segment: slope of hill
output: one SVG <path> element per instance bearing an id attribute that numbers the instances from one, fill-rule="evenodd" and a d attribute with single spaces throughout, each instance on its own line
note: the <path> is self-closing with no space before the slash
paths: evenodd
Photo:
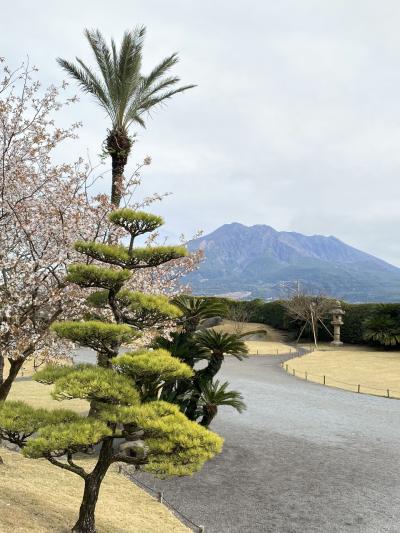
<path id="1" fill-rule="evenodd" d="M 400 301 L 400 269 L 377 258 L 347 245 L 333 236 L 327 237 L 319 235 L 309 236 L 294 232 L 279 232 L 266 225 L 257 225 L 248 227 L 238 223 L 225 224 L 210 234 L 189 242 L 189 250 L 203 249 L 205 258 L 199 270 L 189 275 L 186 280 L 192 287 L 195 294 L 217 295 L 237 292 L 245 294 L 247 298 L 279 298 L 285 294 L 285 287 L 299 281 L 303 289 L 313 292 L 319 292 L 352 302 Z"/>

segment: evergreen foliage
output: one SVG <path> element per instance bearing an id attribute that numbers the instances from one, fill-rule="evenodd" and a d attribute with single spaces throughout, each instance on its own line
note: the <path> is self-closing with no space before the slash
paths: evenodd
<path id="1" fill-rule="evenodd" d="M 133 211 L 124 207 L 124 209 L 117 209 L 112 212 L 109 217 L 110 221 L 128 231 L 131 237 L 135 238 L 143 234 L 155 231 L 158 228 L 164 224 L 162 217 L 150 214 L 150 213 L 138 211 Z"/>
<path id="2" fill-rule="evenodd" d="M 146 401 L 150 399 L 156 399 L 159 392 L 165 383 L 173 381 L 192 378 L 193 374 L 193 370 L 186 364 L 180 361 L 165 350 L 160 349 L 158 350 L 133 352 L 124 354 L 112 359 L 112 364 L 117 371 L 129 376 L 133 378 L 135 382 L 141 389 L 143 397 Z"/>
<path id="3" fill-rule="evenodd" d="M 187 418 L 178 407 L 158 399 L 167 388 L 193 379 L 195 372 L 191 367 L 164 349 L 144 350 L 117 355 L 121 345 L 131 343 L 149 324 L 159 328 L 165 321 L 182 320 L 182 310 L 163 296 L 142 294 L 125 289 L 123 285 L 130 277 L 130 271 L 148 265 L 160 264 L 185 254 L 186 250 L 180 247 L 151 247 L 127 250 L 124 246 L 89 243 L 78 243 L 75 247 L 88 257 L 113 264 L 112 269 L 104 266 L 79 264 L 69 270 L 69 280 L 81 286 L 99 288 L 94 300 L 101 307 L 106 307 L 114 322 L 98 320 L 54 322 L 51 329 L 60 336 L 98 351 L 98 365 L 65 366 L 61 367 L 49 366 L 36 373 L 34 379 L 39 382 L 53 385 L 52 396 L 59 401 L 77 398 L 90 401 L 91 407 L 87 418 L 63 409 L 51 411 L 33 408 L 21 402 L 0 402 L 0 437 L 19 445 L 27 457 L 46 459 L 55 465 L 82 477 L 86 483 L 78 520 L 73 529 L 77 533 L 95 533 L 95 508 L 102 480 L 113 462 L 124 462 L 136 468 L 143 468 L 160 477 L 190 475 L 200 469 L 206 461 L 221 451 L 223 439 Z M 135 211 L 125 209 L 118 212 L 118 224 L 137 233 L 142 224 L 159 224 L 161 219 L 146 217 L 140 212 L 135 226 Z M 75 454 L 99 452 L 94 470 L 88 472 L 74 461 Z"/>
<path id="4" fill-rule="evenodd" d="M 369 342 L 387 347 L 394 347 L 400 345 L 400 315 L 395 316 L 382 309 L 381 309 L 363 323 L 364 331 L 364 339 Z"/>
<path id="5" fill-rule="evenodd" d="M 110 268 L 100 267 L 95 265 L 79 264 L 71 265 L 68 272 L 67 281 L 77 284 L 82 287 L 86 288 L 95 287 L 117 291 L 121 289 L 124 284 L 131 276 L 131 272 L 127 270 L 111 270 Z"/>
<path id="6" fill-rule="evenodd" d="M 206 381 L 200 382 L 201 395 L 199 399 L 198 405 L 201 410 L 202 418 L 200 423 L 205 426 L 208 427 L 217 414 L 219 406 L 228 406 L 232 407 L 241 413 L 247 408 L 243 401 L 243 397 L 238 391 L 228 391 L 229 382 L 220 383 L 218 379 L 214 381 Z"/>
<path id="7" fill-rule="evenodd" d="M 223 316 L 227 313 L 227 308 L 226 304 L 223 300 L 202 298 L 185 295 L 179 295 L 173 299 L 173 303 L 181 310 L 184 316 L 184 320 L 182 321 L 182 325 L 186 333 L 193 333 L 198 327 L 201 321 L 207 318 L 218 316 Z"/>
<path id="8" fill-rule="evenodd" d="M 106 323 L 98 320 L 93 320 L 84 322 L 76 321 L 54 322 L 51 327 L 59 336 L 70 340 L 83 346 L 87 346 L 100 353 L 111 357 L 115 354 L 121 344 L 130 342 L 139 336 L 139 332 L 133 330 L 130 326 L 123 324 Z"/>
<path id="9" fill-rule="evenodd" d="M 111 201 L 117 208 L 121 201 L 124 168 L 127 162 L 134 141 L 129 135 L 129 128 L 135 123 L 145 128 L 145 117 L 151 109 L 165 102 L 173 96 L 195 86 L 193 85 L 179 86 L 180 78 L 168 74 L 178 61 L 178 54 L 173 54 L 165 58 L 146 76 L 141 73 L 143 42 L 146 30 L 143 26 L 125 32 L 119 50 L 113 38 L 109 46 L 99 30 L 85 30 L 85 36 L 95 57 L 96 69 L 89 67 L 80 59 L 76 57 L 76 63 L 58 58 L 58 63 L 79 85 L 83 91 L 93 96 L 97 102 L 110 118 L 111 124 L 105 144 L 105 150 L 112 158 L 112 188 Z"/>
<path id="10" fill-rule="evenodd" d="M 56 380 L 52 396 L 58 400 L 78 398 L 100 402 L 122 405 L 130 405 L 139 402 L 139 396 L 137 391 L 134 387 L 131 379 L 125 375 L 121 375 L 109 369 L 98 367 L 92 367 L 72 372 L 67 375 Z"/>

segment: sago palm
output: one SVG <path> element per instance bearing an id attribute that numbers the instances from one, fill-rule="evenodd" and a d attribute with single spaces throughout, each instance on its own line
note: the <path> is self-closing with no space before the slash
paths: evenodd
<path id="1" fill-rule="evenodd" d="M 200 423 L 204 426 L 208 427 L 217 414 L 219 406 L 229 406 L 234 408 L 240 413 L 246 409 L 246 405 L 243 401 L 243 396 L 237 391 L 231 391 L 227 390 L 229 383 L 227 382 L 220 384 L 219 380 L 214 381 L 216 382 L 204 381 L 200 382 L 201 394 L 198 404 L 201 410 L 202 417 Z"/>
<path id="2" fill-rule="evenodd" d="M 197 328 L 202 320 L 218 316 L 223 315 L 227 312 L 227 306 L 222 302 L 212 300 L 204 298 L 185 295 L 179 295 L 172 300 L 172 303 L 180 309 L 183 314 L 182 323 L 184 329 L 186 333 L 193 333 Z"/>
<path id="3" fill-rule="evenodd" d="M 112 184 L 111 201 L 117 208 L 120 203 L 123 184 L 123 174 L 132 146 L 132 138 L 129 134 L 130 127 L 135 124 L 145 127 L 145 118 L 151 109 L 178 93 L 194 87 L 194 85 L 177 86 L 181 80 L 176 76 L 168 76 L 169 71 L 178 61 L 178 55 L 175 53 L 165 58 L 146 76 L 141 73 L 143 43 L 146 30 L 144 26 L 125 32 L 119 50 L 113 38 L 110 47 L 99 30 L 85 30 L 86 37 L 95 57 L 95 68 L 91 68 L 78 58 L 75 63 L 59 58 L 57 60 L 61 67 L 78 82 L 84 92 L 91 94 L 111 119 L 111 125 L 106 140 L 105 147 L 112 160 Z"/>
<path id="4" fill-rule="evenodd" d="M 395 346 L 400 344 L 400 320 L 388 314 L 377 314 L 364 322 L 364 332 L 363 336 L 365 340 L 382 345 L 386 347 Z"/>
<path id="5" fill-rule="evenodd" d="M 234 356 L 240 360 L 247 356 L 248 350 L 245 343 L 241 337 L 244 335 L 227 333 L 213 329 L 207 329 L 196 334 L 195 339 L 198 345 L 207 349 L 210 353 L 208 365 L 203 369 L 197 372 L 201 380 L 210 380 L 217 374 L 221 367 L 225 355 L 230 355 Z"/>

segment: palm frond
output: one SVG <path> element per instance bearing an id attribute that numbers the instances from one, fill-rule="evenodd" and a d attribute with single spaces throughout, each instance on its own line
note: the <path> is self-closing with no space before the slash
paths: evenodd
<path id="1" fill-rule="evenodd" d="M 200 382 L 201 394 L 199 402 L 199 406 L 209 406 L 218 407 L 223 405 L 232 407 L 241 413 L 246 409 L 246 405 L 243 400 L 243 396 L 240 392 L 232 390 L 231 391 L 227 390 L 229 386 L 229 382 L 220 383 L 218 379 L 213 382 Z"/>
<path id="2" fill-rule="evenodd" d="M 86 29 L 85 34 L 96 60 L 99 76 L 78 57 L 75 64 L 59 58 L 58 62 L 64 70 L 76 80 L 84 91 L 95 96 L 100 104 L 108 113 L 112 121 L 112 128 L 117 130 L 126 132 L 133 122 L 145 127 L 144 113 L 148 113 L 152 107 L 159 105 L 174 95 L 194 87 L 194 85 L 186 85 L 173 89 L 181 80 L 175 76 L 167 76 L 168 71 L 178 62 L 177 54 L 170 55 L 153 68 L 148 76 L 143 76 L 141 72 L 143 43 L 146 31 L 145 27 L 141 26 L 124 33 L 119 50 L 113 38 L 109 47 L 100 31 Z"/>
<path id="3" fill-rule="evenodd" d="M 76 58 L 77 62 L 82 66 L 79 69 L 76 65 L 61 58 L 57 58 L 58 64 L 72 77 L 78 82 L 84 92 L 91 94 L 96 97 L 102 107 L 109 113 L 110 104 L 108 97 L 106 88 L 101 81 L 87 66 L 83 67 L 83 62 L 78 58 Z"/>
<path id="4" fill-rule="evenodd" d="M 240 335 L 227 333 L 213 329 L 208 329 L 198 332 L 194 337 L 195 341 L 201 346 L 208 349 L 213 353 L 217 353 L 223 355 L 232 355 L 240 360 L 247 356 L 248 350 L 245 342 L 241 339 Z"/>

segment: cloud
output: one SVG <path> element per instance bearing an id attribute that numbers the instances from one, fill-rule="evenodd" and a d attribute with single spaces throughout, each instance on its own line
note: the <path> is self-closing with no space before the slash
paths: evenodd
<path id="1" fill-rule="evenodd" d="M 61 81 L 62 75 L 54 60 L 55 56 L 91 58 L 82 34 L 83 26 L 99 27 L 105 35 L 119 37 L 125 28 L 144 23 L 148 28 L 144 68 L 148 69 L 162 57 L 177 50 L 182 58 L 177 70 L 185 82 L 198 83 L 198 88 L 176 98 L 152 116 L 145 131 L 140 131 L 134 153 L 137 161 L 151 153 L 154 164 L 145 169 L 142 193 L 173 191 L 173 195 L 153 208 L 166 218 L 169 233 L 190 235 L 201 227 L 207 232 L 224 223 L 235 221 L 247 224 L 266 223 L 279 229 L 334 235 L 348 243 L 400 266 L 399 218 L 400 175 L 400 4 L 394 0 L 378 4 L 373 0 L 322 2 L 317 0 L 269 2 L 172 0 L 168 2 L 120 0 L 113 4 L 103 0 L 83 2 L 75 0 L 62 4 L 44 0 L 38 6 L 26 1 L 15 0 L 8 23 L 3 27 L 1 54 L 16 64 L 28 53 L 38 67 L 44 83 Z M 93 158 L 98 153 L 107 128 L 107 120 L 89 97 L 83 95 L 68 119 L 84 121 L 79 150 L 84 156 L 87 148 Z M 67 157 L 74 157 L 79 147 L 69 144 Z"/>

